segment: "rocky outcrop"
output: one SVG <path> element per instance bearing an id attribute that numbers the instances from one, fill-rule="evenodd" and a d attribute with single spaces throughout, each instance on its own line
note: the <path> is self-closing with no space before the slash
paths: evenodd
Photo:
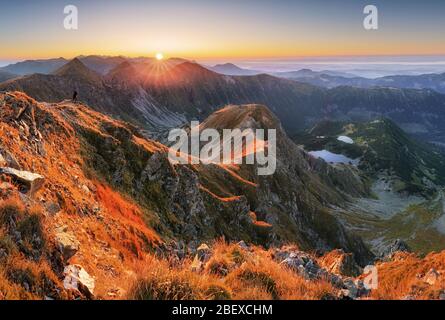
<path id="1" fill-rule="evenodd" d="M 85 270 L 82 266 L 74 264 L 76 265 L 69 265 L 65 267 L 63 272 L 64 276 L 63 285 L 66 290 L 74 291 L 75 293 L 79 293 L 83 295 L 87 298 L 90 299 L 94 298 L 95 281 Z"/>
<path id="2" fill-rule="evenodd" d="M 4 174 L 9 176 L 15 180 L 23 186 L 26 193 L 33 195 L 42 187 L 45 181 L 44 177 L 38 174 L 26 171 L 22 171 L 15 169 L 7 167 L 0 167 L 0 174 Z"/>
<path id="3" fill-rule="evenodd" d="M 339 298 L 356 299 L 367 295 L 369 291 L 365 286 L 362 280 L 356 279 L 353 278 L 340 273 L 340 270 L 345 271 L 340 268 L 342 262 L 344 262 L 344 268 L 351 273 L 359 274 L 359 269 L 353 260 L 340 250 L 335 250 L 332 254 L 328 254 L 329 260 L 335 261 L 336 263 L 330 265 L 331 269 L 330 270 L 323 267 L 326 262 L 326 258 L 317 259 L 309 254 L 298 250 L 292 247 L 282 247 L 284 248 L 274 250 L 272 257 L 277 261 L 294 271 L 299 275 L 308 280 L 319 280 L 321 279 L 329 281 L 333 286 L 339 289 Z M 353 272 L 347 268 L 347 263 L 351 263 L 354 268 L 352 268 Z M 332 259 L 332 256 L 336 256 L 338 259 Z"/>
<path id="4" fill-rule="evenodd" d="M 62 226 L 55 230 L 55 244 L 57 248 L 62 255 L 65 261 L 67 261 L 79 251 L 80 247 L 80 243 L 72 232 L 68 231 L 66 226 Z"/>
<path id="5" fill-rule="evenodd" d="M 380 257 L 384 259 L 389 259 L 397 252 L 411 252 L 410 248 L 406 242 L 400 239 L 396 239 L 391 243 L 380 253 Z"/>
<path id="6" fill-rule="evenodd" d="M 319 259 L 321 265 L 329 272 L 346 276 L 350 276 L 355 277 L 361 274 L 361 268 L 357 264 L 354 259 L 353 254 L 349 253 L 345 253 L 343 250 L 339 249 L 338 250 L 334 250 L 324 255 L 323 257 Z"/>

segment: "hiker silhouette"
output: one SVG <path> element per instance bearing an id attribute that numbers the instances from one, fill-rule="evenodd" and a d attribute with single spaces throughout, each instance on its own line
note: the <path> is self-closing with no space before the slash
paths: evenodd
<path id="1" fill-rule="evenodd" d="M 77 102 L 77 98 L 78 92 L 76 91 L 74 91 L 72 100 L 73 102 Z"/>

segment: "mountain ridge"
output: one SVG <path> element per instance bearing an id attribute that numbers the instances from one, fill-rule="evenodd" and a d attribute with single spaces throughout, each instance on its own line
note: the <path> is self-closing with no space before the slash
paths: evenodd
<path id="1" fill-rule="evenodd" d="M 428 141 L 444 141 L 445 133 L 442 128 L 445 121 L 443 110 L 445 106 L 445 96 L 427 89 L 419 90 L 413 89 L 373 88 L 365 89 L 343 86 L 330 89 L 325 89 L 304 83 L 263 74 L 252 76 L 227 76 L 212 72 L 193 62 L 174 63 L 153 61 L 147 64 L 125 64 L 114 70 L 111 75 L 101 77 L 100 83 L 95 84 L 91 82 L 67 77 L 62 79 L 54 75 L 33 75 L 11 80 L 0 84 L 0 90 L 21 90 L 42 101 L 56 102 L 71 97 L 73 89 L 79 92 L 79 99 L 100 111 L 134 123 L 150 131 L 161 131 L 173 126 L 180 126 L 190 119 L 203 119 L 214 111 L 228 104 L 236 104 L 255 103 L 268 105 L 275 114 L 279 117 L 288 133 L 292 134 L 310 127 L 320 119 L 331 118 L 336 120 L 367 121 L 383 116 L 391 119 L 408 132 Z"/>

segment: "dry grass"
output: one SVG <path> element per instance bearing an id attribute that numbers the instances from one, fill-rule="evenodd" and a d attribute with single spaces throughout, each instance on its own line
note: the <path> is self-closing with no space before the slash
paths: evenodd
<path id="1" fill-rule="evenodd" d="M 140 266 L 138 272 L 138 279 L 130 285 L 128 298 L 133 299 L 238 299 L 252 299 L 256 300 L 265 299 L 322 299 L 334 296 L 335 290 L 329 283 L 322 281 L 307 281 L 285 267 L 280 265 L 271 258 L 270 252 L 255 246 L 251 251 L 247 251 L 234 244 L 228 244 L 218 241 L 212 247 L 212 257 L 206 264 L 203 271 L 199 273 L 191 271 L 191 261 L 186 260 L 178 266 L 167 261 L 151 257 Z"/>
<path id="2" fill-rule="evenodd" d="M 60 287 L 60 281 L 51 268 L 48 263 L 47 257 L 44 256 L 46 251 L 46 234 L 43 227 L 41 212 L 36 208 L 26 208 L 20 200 L 16 197 L 0 201 L 0 254 L 0 288 L 0 299 L 41 299 L 47 296 L 55 298 L 62 298 L 61 293 L 64 290 L 55 290 Z"/>
<path id="3" fill-rule="evenodd" d="M 205 274 L 198 274 L 191 271 L 188 267 L 190 262 L 188 261 L 179 266 L 174 266 L 166 260 L 160 260 L 152 256 L 150 256 L 137 267 L 139 277 L 135 282 L 130 284 L 130 288 L 128 296 L 129 299 L 144 300 L 184 300 L 207 299 L 215 299 L 223 297 L 230 297 L 230 292 L 212 276 Z"/>
<path id="4" fill-rule="evenodd" d="M 124 225 L 135 227 L 133 228 L 139 229 L 143 232 L 147 239 L 154 244 L 159 243 L 161 240 L 158 234 L 153 230 L 148 228 L 142 218 L 143 214 L 140 208 L 107 186 L 100 184 L 96 184 L 96 195 L 100 203 L 106 208 L 109 215 L 122 221 Z"/>
<path id="5" fill-rule="evenodd" d="M 401 299 L 411 296 L 416 299 L 438 299 L 440 294 L 445 291 L 445 252 L 439 253 L 431 253 L 422 259 L 414 254 L 402 253 L 398 253 L 393 261 L 378 264 L 378 289 L 372 291 L 371 298 L 388 300 Z M 423 277 L 430 269 L 434 269 L 442 274 L 435 284 L 431 285 L 424 281 Z"/>

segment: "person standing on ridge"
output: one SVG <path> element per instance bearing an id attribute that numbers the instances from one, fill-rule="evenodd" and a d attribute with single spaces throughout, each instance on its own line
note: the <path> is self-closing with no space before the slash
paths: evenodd
<path id="1" fill-rule="evenodd" d="M 73 95 L 72 102 L 77 102 L 77 98 L 78 92 L 76 91 L 74 91 Z"/>

